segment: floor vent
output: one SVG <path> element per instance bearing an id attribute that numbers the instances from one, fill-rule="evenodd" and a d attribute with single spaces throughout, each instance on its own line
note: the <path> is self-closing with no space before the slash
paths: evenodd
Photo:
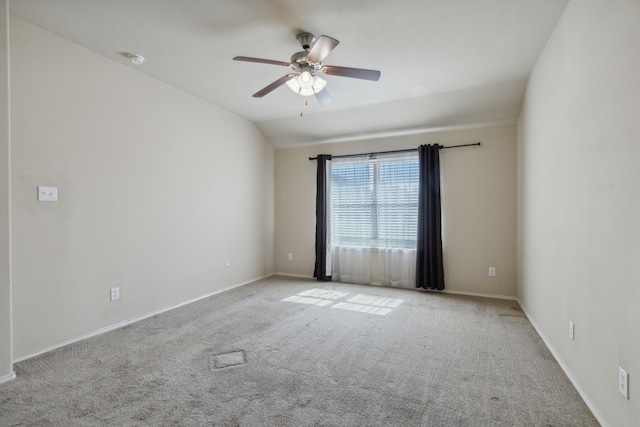
<path id="1" fill-rule="evenodd" d="M 212 369 L 219 369 L 236 366 L 243 365 L 247 363 L 245 351 L 241 350 L 242 351 L 235 351 L 211 356 L 211 365 Z"/>

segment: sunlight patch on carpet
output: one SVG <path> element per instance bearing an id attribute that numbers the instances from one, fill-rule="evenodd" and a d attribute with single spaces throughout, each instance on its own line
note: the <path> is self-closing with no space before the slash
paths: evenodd
<path id="1" fill-rule="evenodd" d="M 365 313 L 381 315 L 387 315 L 394 309 L 404 302 L 404 300 L 377 296 L 358 294 L 345 302 L 341 302 L 331 307 L 336 308 Z"/>
<path id="2" fill-rule="evenodd" d="M 374 306 L 396 308 L 405 301 L 402 299 L 396 299 L 392 298 L 367 295 L 358 294 L 346 301 L 351 303 L 364 304 Z"/>
<path id="3" fill-rule="evenodd" d="M 325 306 L 332 304 L 336 300 L 349 294 L 346 292 L 335 291 L 319 289 L 311 289 L 298 293 L 299 294 L 280 300 L 282 301 L 298 303 L 310 305 Z"/>
<path id="4" fill-rule="evenodd" d="M 319 289 L 312 289 L 299 293 L 298 295 L 328 299 L 337 300 L 349 294 L 346 292 L 334 291 Z"/>
<path id="5" fill-rule="evenodd" d="M 317 289 L 311 289 L 283 299 L 281 301 L 320 306 L 328 306 L 332 304 L 331 308 L 345 309 L 346 310 L 379 315 L 386 315 L 399 306 L 406 300 L 398 299 L 369 295 L 358 294 L 342 302 L 336 302 L 349 294 L 345 292 Z"/>
<path id="6" fill-rule="evenodd" d="M 299 303 L 304 304 L 312 305 L 323 306 L 329 305 L 333 303 L 333 301 L 324 299 L 309 297 L 305 297 L 297 295 L 283 299 L 282 301 Z"/>

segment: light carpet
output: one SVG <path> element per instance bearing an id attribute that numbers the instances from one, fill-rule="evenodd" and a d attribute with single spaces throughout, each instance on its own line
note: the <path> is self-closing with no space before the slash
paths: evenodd
<path id="1" fill-rule="evenodd" d="M 438 293 L 277 277 L 267 278 L 179 308 L 114 331 L 70 345 L 16 364 L 17 379 L 0 386 L 0 425 L 5 426 L 389 426 L 593 426 L 599 425 L 515 302 Z"/>

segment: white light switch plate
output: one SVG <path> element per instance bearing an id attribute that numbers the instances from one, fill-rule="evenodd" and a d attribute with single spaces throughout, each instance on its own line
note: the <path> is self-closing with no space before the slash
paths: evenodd
<path id="1" fill-rule="evenodd" d="M 57 187 L 52 187 L 38 186 L 38 201 L 56 201 L 58 200 L 57 195 Z"/>
<path id="2" fill-rule="evenodd" d="M 569 321 L 569 335 L 570 339 L 574 340 L 574 323 L 573 321 Z"/>
<path id="3" fill-rule="evenodd" d="M 620 393 L 627 399 L 629 399 L 628 385 L 628 381 L 629 377 L 627 372 L 621 367 L 619 367 L 619 382 L 618 380 L 619 389 Z"/>

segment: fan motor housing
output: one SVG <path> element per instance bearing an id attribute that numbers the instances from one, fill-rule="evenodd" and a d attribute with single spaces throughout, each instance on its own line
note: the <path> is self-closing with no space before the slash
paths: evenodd
<path id="1" fill-rule="evenodd" d="M 296 38 L 304 50 L 308 51 L 314 43 L 316 39 L 314 35 L 310 33 L 306 32 L 305 32 L 298 34 Z"/>
<path id="2" fill-rule="evenodd" d="M 308 51 L 301 51 L 292 55 L 290 63 L 293 69 L 297 69 L 307 67 L 313 70 L 320 70 L 320 64 L 310 63 L 307 59 Z"/>
<path id="3" fill-rule="evenodd" d="M 307 57 L 308 52 L 306 51 L 301 51 L 296 53 L 295 53 L 291 56 L 291 60 L 290 61 L 293 67 L 297 68 L 302 65 L 307 63 L 306 57 Z"/>

